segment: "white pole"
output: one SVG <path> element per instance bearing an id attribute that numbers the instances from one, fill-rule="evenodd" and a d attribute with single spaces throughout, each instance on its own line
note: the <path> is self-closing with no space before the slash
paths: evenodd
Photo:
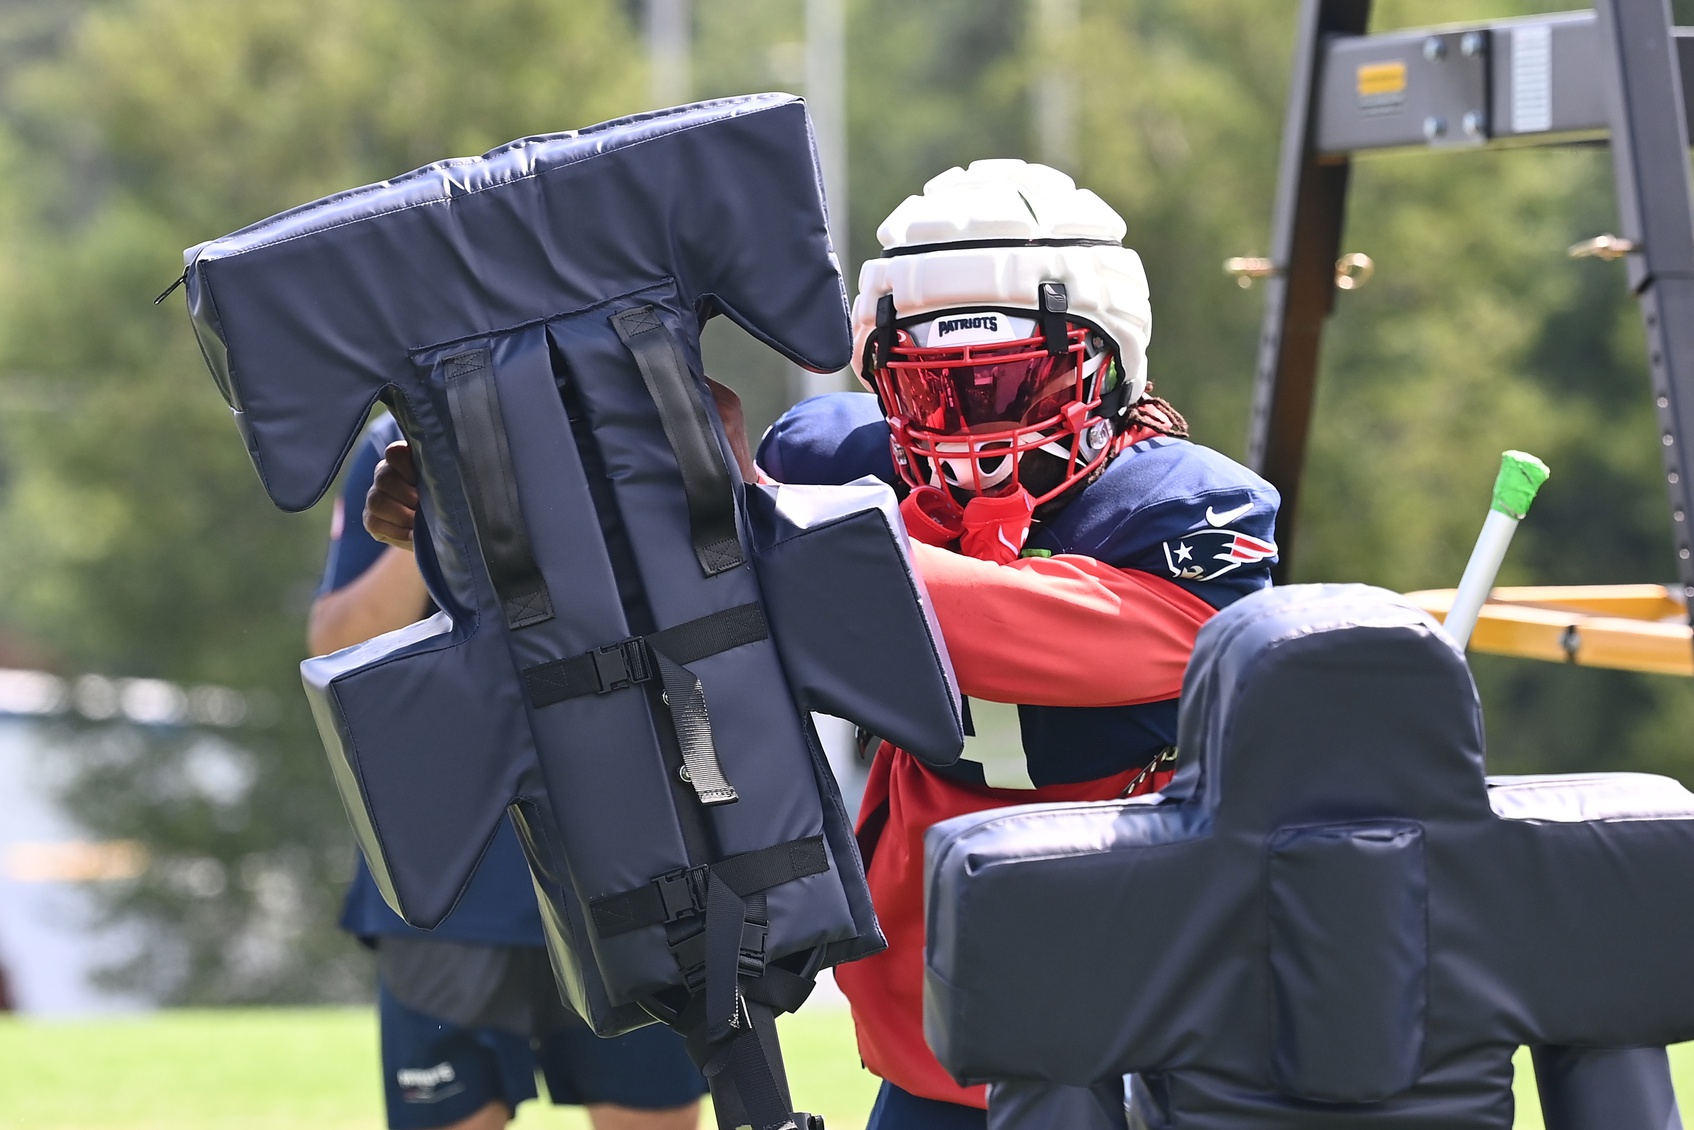
<path id="1" fill-rule="evenodd" d="M 690 0 L 648 0 L 648 43 L 651 78 L 650 97 L 655 107 L 667 107 L 689 102 L 692 91 L 691 48 L 692 44 Z"/>
<path id="2" fill-rule="evenodd" d="M 1036 152 L 1041 162 L 1062 170 L 1075 172 L 1075 119 L 1078 96 L 1077 76 L 1082 57 L 1077 48 L 1079 17 L 1078 0 L 1032 0 L 1036 41 L 1034 54 L 1036 71 L 1030 86 L 1032 123 L 1036 134 Z"/>
<path id="3" fill-rule="evenodd" d="M 851 295 L 856 281 L 849 255 L 845 73 L 845 0 L 806 0 L 805 95 L 813 125 L 825 189 L 831 240 Z M 795 400 L 852 387 L 850 372 L 818 374 L 795 366 L 791 374 L 792 390 Z"/>
<path id="4" fill-rule="evenodd" d="M 814 131 L 825 190 L 830 237 L 851 296 L 856 281 L 849 255 L 845 64 L 845 0 L 805 0 L 805 95 Z M 857 761 L 855 729 L 851 723 L 826 715 L 813 714 L 813 720 L 852 817 L 856 820 L 859 800 L 865 789 L 866 769 Z M 850 371 L 818 374 L 794 365 L 791 371 L 792 391 L 796 400 L 855 386 Z"/>
<path id="5" fill-rule="evenodd" d="M 1491 508 L 1471 555 L 1444 623 L 1447 632 L 1462 649 L 1466 647 L 1520 520 Z"/>
<path id="6" fill-rule="evenodd" d="M 847 155 L 845 85 L 845 0 L 806 0 L 805 93 L 817 140 L 828 205 L 831 239 L 839 256 L 847 254 Z"/>

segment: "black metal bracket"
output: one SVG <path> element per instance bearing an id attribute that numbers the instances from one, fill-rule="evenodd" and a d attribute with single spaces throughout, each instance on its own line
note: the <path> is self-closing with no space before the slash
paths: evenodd
<path id="1" fill-rule="evenodd" d="M 1694 68 L 1694 29 L 1673 27 L 1667 0 L 1597 0 L 1596 9 L 1494 21 L 1475 25 L 1366 35 L 1371 0 L 1302 0 L 1284 132 L 1247 451 L 1248 462 L 1283 493 L 1277 529 L 1280 580 L 1286 577 L 1294 550 L 1299 495 L 1324 325 L 1333 308 L 1336 264 L 1345 215 L 1351 154 L 1390 148 L 1489 148 L 1558 145 L 1610 139 L 1620 216 L 1619 240 L 1642 311 L 1682 590 L 1694 598 L 1694 544 L 1688 522 L 1694 511 L 1694 463 L 1684 453 L 1694 436 L 1694 185 L 1690 181 L 1688 119 L 1694 112 L 1694 88 L 1683 75 Z"/>

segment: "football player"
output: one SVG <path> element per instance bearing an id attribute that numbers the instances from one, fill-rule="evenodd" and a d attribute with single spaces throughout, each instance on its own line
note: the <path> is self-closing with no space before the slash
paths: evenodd
<path id="1" fill-rule="evenodd" d="M 857 832 L 888 950 L 836 971 L 852 1006 L 863 1062 L 885 1081 L 870 1122 L 872 1130 L 985 1126 L 986 1088 L 958 1086 L 923 1040 L 923 836 L 936 821 L 992 807 L 1046 801 L 1106 800 L 1158 790 L 1174 770 L 1178 694 L 1197 631 L 1218 609 L 1270 583 L 1277 493 L 1265 480 L 1220 454 L 1189 441 L 1183 416 L 1152 392 L 1145 361 L 1151 326 L 1148 284 L 1138 255 L 1122 244 L 1127 225 L 1106 203 L 1055 169 L 995 159 L 945 171 L 894 210 L 878 231 L 883 256 L 864 265 L 853 313 L 856 371 L 870 393 L 837 393 L 800 402 L 767 432 L 756 456 L 763 471 L 780 482 L 839 483 L 875 474 L 903 493 L 902 511 L 968 707 L 971 736 L 956 767 L 934 770 L 886 742 L 876 750 Z"/>

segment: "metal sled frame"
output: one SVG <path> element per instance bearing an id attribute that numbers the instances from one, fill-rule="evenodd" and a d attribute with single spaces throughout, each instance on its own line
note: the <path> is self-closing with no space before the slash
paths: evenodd
<path id="1" fill-rule="evenodd" d="M 1588 587 L 1518 598 L 1503 589 L 1485 610 L 1472 646 L 1482 651 L 1684 675 L 1694 674 L 1686 596 L 1694 596 L 1694 557 L 1688 517 L 1694 510 L 1694 462 L 1685 449 L 1694 439 L 1694 205 L 1688 160 L 1690 96 L 1682 71 L 1694 67 L 1694 28 L 1672 27 L 1667 0 L 1597 0 L 1594 10 L 1367 35 L 1372 0 L 1303 0 L 1283 139 L 1270 258 L 1233 264 L 1245 277 L 1263 277 L 1267 285 L 1248 444 L 1248 463 L 1281 491 L 1279 581 L 1289 570 L 1322 334 L 1338 286 L 1352 285 L 1339 260 L 1352 154 L 1385 149 L 1503 148 L 1610 141 L 1619 208 L 1619 232 L 1571 249 L 1573 254 L 1627 259 L 1629 285 L 1639 300 L 1657 409 L 1680 583 L 1674 594 L 1654 586 Z M 1646 589 L 1663 594 L 1648 615 L 1636 618 Z M 1442 603 L 1435 592 L 1416 596 L 1432 612 Z M 1683 627 L 1662 622 L 1671 601 Z"/>

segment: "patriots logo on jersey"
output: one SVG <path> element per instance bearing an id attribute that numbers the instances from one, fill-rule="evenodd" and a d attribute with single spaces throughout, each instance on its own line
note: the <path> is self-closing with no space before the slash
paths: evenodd
<path id="1" fill-rule="evenodd" d="M 1246 565 L 1265 560 L 1277 554 L 1275 543 L 1232 530 L 1211 528 L 1197 531 L 1163 543 L 1163 550 L 1171 578 L 1188 581 L 1208 581 Z"/>

